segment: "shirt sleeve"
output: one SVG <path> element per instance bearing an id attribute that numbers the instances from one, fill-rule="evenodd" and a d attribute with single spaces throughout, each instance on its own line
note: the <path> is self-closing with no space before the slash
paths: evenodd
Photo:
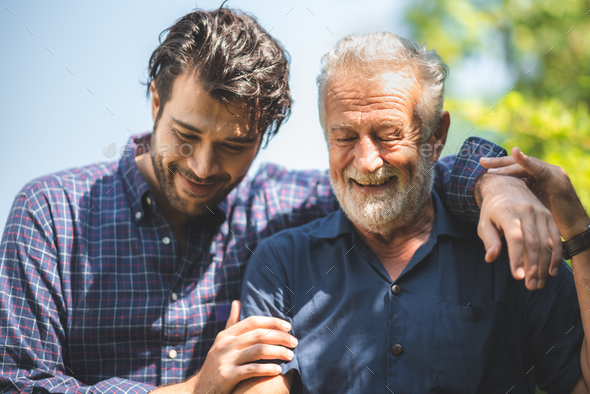
<path id="1" fill-rule="evenodd" d="M 521 291 L 525 292 L 525 323 L 527 346 L 533 356 L 535 379 L 537 386 L 549 394 L 558 393 L 570 393 L 581 373 L 580 354 L 584 335 L 576 290 L 572 273 L 568 264 L 564 260 L 556 277 L 549 276 L 546 285 L 543 289 L 531 292 L 526 289 L 523 283 Z"/>
<path id="2" fill-rule="evenodd" d="M 331 189 L 328 172 L 327 170 L 288 170 L 281 166 L 270 163 L 263 163 L 253 179 L 248 193 L 254 219 L 258 226 L 257 230 L 263 237 L 267 237 L 283 229 L 296 227 L 325 216 L 339 208 L 337 200 Z"/>
<path id="3" fill-rule="evenodd" d="M 281 245 L 277 244 L 270 246 L 272 239 L 263 241 L 258 245 L 248 263 L 242 288 L 241 303 L 241 320 L 251 316 L 263 316 L 276 317 L 287 321 L 293 325 L 292 317 L 290 313 L 292 309 L 292 302 L 288 279 L 283 257 L 274 251 L 281 250 L 288 250 L 289 245 Z M 289 362 L 282 360 L 275 360 L 271 361 L 281 366 L 283 375 L 291 370 L 295 370 L 299 373 L 298 355 L 297 348 L 293 349 L 295 357 Z M 297 338 L 297 333 L 293 327 L 291 334 Z"/>
<path id="4" fill-rule="evenodd" d="M 14 200 L 0 244 L 0 305 L 1 309 L 0 344 L 0 392 L 23 392 L 27 393 L 42 391 L 53 393 L 86 393 L 90 392 L 109 393 L 121 392 L 132 393 L 146 393 L 156 387 L 115 377 L 90 386 L 78 381 L 67 362 L 67 339 L 66 332 L 68 313 L 68 302 L 62 281 L 69 279 L 63 269 L 64 262 L 59 260 L 64 254 L 58 241 L 49 204 L 38 188 L 25 188 Z"/>
<path id="5" fill-rule="evenodd" d="M 495 144 L 479 137 L 470 137 L 464 142 L 458 155 L 447 156 L 438 161 L 439 165 L 434 169 L 437 171 L 435 181 L 435 188 L 439 191 L 439 195 L 443 196 L 443 200 L 450 209 L 455 217 L 462 220 L 475 223 L 479 220 L 479 209 L 475 200 L 474 192 L 474 188 L 479 176 L 483 175 L 487 171 L 478 162 L 481 157 L 500 157 L 508 155 L 506 150 Z"/>

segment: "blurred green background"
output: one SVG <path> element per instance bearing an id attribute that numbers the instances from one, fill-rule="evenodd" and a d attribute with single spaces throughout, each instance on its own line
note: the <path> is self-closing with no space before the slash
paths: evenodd
<path id="1" fill-rule="evenodd" d="M 506 69 L 509 86 L 500 94 L 480 92 L 466 95 L 447 90 L 445 107 L 452 115 L 453 126 L 460 125 L 459 130 L 451 129 L 463 139 L 470 128 L 475 127 L 467 135 L 484 136 L 505 147 L 509 151 L 516 145 L 525 153 L 562 167 L 567 171 L 587 212 L 590 205 L 590 117 L 588 111 L 590 101 L 590 1 L 570 0 L 536 2 L 530 1 L 418 0 L 409 7 L 407 16 L 412 29 L 412 38 L 429 49 L 434 48 L 450 67 L 450 73 L 469 62 L 488 59 Z"/>
<path id="2" fill-rule="evenodd" d="M 453 125 L 460 124 L 453 132 L 462 140 L 465 134 L 483 136 L 505 147 L 509 151 L 516 145 L 525 153 L 562 167 L 567 171 L 587 212 L 590 205 L 590 117 L 588 112 L 590 101 L 590 1 L 570 0 L 536 2 L 530 1 L 418 0 L 408 10 L 408 19 L 412 29 L 412 38 L 429 49 L 433 47 L 449 66 L 451 74 L 469 63 L 488 60 L 505 69 L 510 83 L 504 92 L 463 94 L 448 88 L 444 107 L 452 114 Z"/>

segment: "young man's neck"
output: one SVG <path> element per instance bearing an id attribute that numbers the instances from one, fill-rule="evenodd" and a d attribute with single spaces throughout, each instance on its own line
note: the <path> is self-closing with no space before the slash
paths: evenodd
<path id="1" fill-rule="evenodd" d="M 159 209 L 169 220 L 177 232 L 177 237 L 183 237 L 183 231 L 180 235 L 178 230 L 182 229 L 183 230 L 189 218 L 186 214 L 178 211 L 172 207 L 163 193 L 156 176 L 149 153 L 144 153 L 144 154 L 136 156 L 135 159 L 138 169 L 148 185 L 150 191 L 156 200 Z"/>

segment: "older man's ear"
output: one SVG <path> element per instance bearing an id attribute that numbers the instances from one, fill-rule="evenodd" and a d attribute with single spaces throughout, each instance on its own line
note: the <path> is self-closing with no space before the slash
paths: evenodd
<path id="1" fill-rule="evenodd" d="M 434 138 L 433 155 L 433 163 L 439 160 L 443 149 L 446 143 L 448 132 L 449 127 L 451 122 L 450 115 L 448 111 L 443 111 L 440 115 L 437 129 L 433 133 L 435 134 L 430 138 Z"/>

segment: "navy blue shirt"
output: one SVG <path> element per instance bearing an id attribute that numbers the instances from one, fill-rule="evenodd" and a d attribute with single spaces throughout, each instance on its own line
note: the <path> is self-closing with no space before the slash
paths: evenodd
<path id="1" fill-rule="evenodd" d="M 416 252 L 399 277 L 393 282 L 377 257 L 362 241 L 342 210 L 298 228 L 283 231 L 261 242 L 255 250 L 247 268 L 242 291 L 242 318 L 253 315 L 275 316 L 290 321 L 293 326 L 292 334 L 300 340 L 293 361 L 281 364 L 284 372 L 295 369 L 294 392 L 313 393 L 535 393 L 535 384 L 549 393 L 569 393 L 580 375 L 580 352 L 583 336 L 580 312 L 572 272 L 564 261 L 557 277 L 549 277 L 544 289 L 532 292 L 511 276 L 506 244 L 500 257 L 493 263 L 484 262 L 485 249 L 474 227 L 454 219 L 436 194 L 432 193 L 435 215 L 430 237 Z"/>

